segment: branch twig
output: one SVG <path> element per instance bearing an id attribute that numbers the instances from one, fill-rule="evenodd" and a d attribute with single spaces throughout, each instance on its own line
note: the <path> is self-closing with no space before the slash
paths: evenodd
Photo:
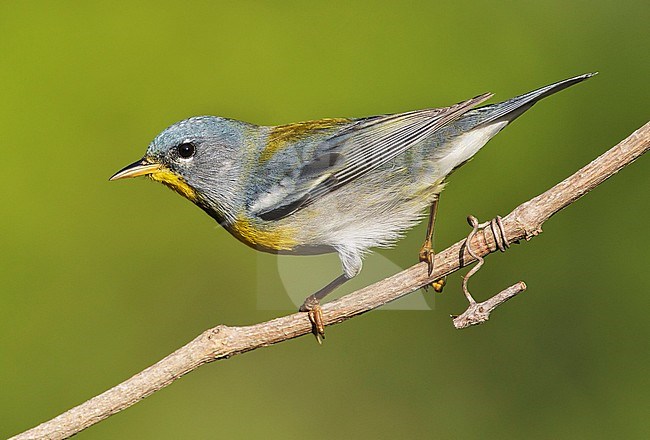
<path id="1" fill-rule="evenodd" d="M 45 423 L 12 438 L 14 440 L 37 439 L 64 439 L 134 404 L 204 364 L 311 333 L 312 327 L 306 313 L 295 313 L 255 325 L 238 327 L 218 326 L 206 331 L 195 339 L 157 363 L 111 389 Z M 541 225 L 554 214 L 569 205 L 646 152 L 650 147 L 650 121 L 614 147 L 574 174 L 542 194 L 520 205 L 502 219 L 506 238 L 509 243 L 530 239 L 542 232 Z M 336 324 L 384 305 L 474 262 L 476 258 L 468 254 L 464 239 L 435 255 L 435 271 L 428 277 L 426 263 L 420 263 L 388 278 L 324 305 L 323 316 L 325 325 Z M 476 311 L 471 308 L 458 318 L 469 322 L 473 319 L 482 319 L 477 314 L 494 308 L 525 286 L 517 284 L 483 303 L 475 303 Z M 497 249 L 497 241 L 489 228 L 482 228 L 472 237 L 470 245 L 476 256 L 484 257 Z"/>
<path id="2" fill-rule="evenodd" d="M 491 312 L 497 307 L 518 294 L 526 290 L 527 286 L 523 281 L 519 282 L 505 289 L 494 296 L 483 302 L 478 303 L 473 300 L 470 303 L 467 310 L 460 315 L 456 316 L 452 316 L 453 323 L 456 329 L 462 329 L 473 325 L 477 325 L 483 323 L 488 320 Z"/>

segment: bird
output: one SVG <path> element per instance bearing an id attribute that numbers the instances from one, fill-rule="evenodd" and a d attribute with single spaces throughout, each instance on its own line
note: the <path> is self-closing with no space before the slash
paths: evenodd
<path id="1" fill-rule="evenodd" d="M 306 299 L 299 311 L 307 312 L 319 342 L 325 337 L 320 301 L 328 294 L 358 274 L 362 268 L 363 257 L 373 248 L 390 247 L 429 213 L 425 241 L 418 255 L 419 260 L 427 263 L 429 275 L 433 272 L 433 232 L 440 194 L 450 174 L 468 161 L 496 134 L 542 99 L 594 76 L 596 72 L 569 78 L 498 103 L 479 106 L 494 95 L 486 93 L 450 106 L 357 118 L 328 118 L 274 126 L 263 126 L 218 116 L 195 116 L 173 124 L 156 136 L 141 159 L 119 170 L 109 180 L 145 176 L 163 184 L 197 205 L 242 243 L 260 251 L 278 254 L 309 255 L 336 252 L 341 260 L 342 274 Z M 433 284 L 437 291 L 443 287 L 444 279 Z"/>

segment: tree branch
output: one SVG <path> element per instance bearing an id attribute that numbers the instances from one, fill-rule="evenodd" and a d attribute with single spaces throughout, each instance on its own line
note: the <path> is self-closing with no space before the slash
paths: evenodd
<path id="1" fill-rule="evenodd" d="M 15 440 L 34 439 L 64 439 L 134 404 L 204 364 L 304 335 L 313 330 L 306 313 L 295 313 L 252 326 L 232 327 L 220 325 L 206 331 L 189 343 L 155 364 L 120 384 L 47 422 L 11 438 Z M 650 147 L 650 121 L 624 140 L 574 174 L 542 194 L 520 205 L 503 219 L 504 232 L 509 243 L 528 240 L 542 232 L 542 224 L 554 214 L 569 205 L 645 153 Z M 429 278 L 426 263 L 419 263 L 395 275 L 324 305 L 323 316 L 325 325 L 336 324 L 374 309 L 416 290 L 475 261 L 462 240 L 435 255 L 435 271 Z M 476 313 L 488 312 L 526 287 L 519 283 L 483 303 L 474 304 L 476 310 L 469 309 L 461 316 L 466 323 L 479 318 Z M 474 254 L 483 257 L 496 250 L 498 242 L 489 227 L 484 227 L 473 236 L 470 244 Z"/>

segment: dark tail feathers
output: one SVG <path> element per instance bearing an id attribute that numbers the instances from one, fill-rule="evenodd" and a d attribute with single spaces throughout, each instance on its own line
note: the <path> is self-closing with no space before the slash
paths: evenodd
<path id="1" fill-rule="evenodd" d="M 485 106 L 477 109 L 480 112 L 485 114 L 486 119 L 482 120 L 479 125 L 485 125 L 504 120 L 510 122 L 532 107 L 538 101 L 544 98 L 585 80 L 597 74 L 599 72 L 593 72 L 563 80 L 500 103 Z"/>

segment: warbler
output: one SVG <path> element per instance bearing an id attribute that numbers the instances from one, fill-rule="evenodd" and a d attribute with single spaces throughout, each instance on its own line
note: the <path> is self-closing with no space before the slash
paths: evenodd
<path id="1" fill-rule="evenodd" d="M 167 186 L 196 204 L 241 242 L 258 250 L 271 253 L 310 254 L 337 252 L 342 264 L 343 274 L 306 299 L 300 311 L 309 311 L 317 333 L 323 336 L 322 314 L 319 303 L 327 294 L 360 272 L 364 255 L 372 248 L 391 246 L 410 228 L 420 221 L 430 207 L 429 223 L 419 259 L 427 262 L 430 274 L 433 269 L 432 237 L 439 195 L 449 174 L 469 160 L 497 133 L 541 99 L 595 75 L 588 73 L 555 83 L 502 102 L 475 108 L 493 95 L 487 93 L 451 106 L 360 118 L 330 118 L 276 126 L 262 126 L 223 117 L 207 116 L 192 117 L 169 126 L 151 142 L 143 158 L 118 171 L 110 180 L 144 175 Z"/>

